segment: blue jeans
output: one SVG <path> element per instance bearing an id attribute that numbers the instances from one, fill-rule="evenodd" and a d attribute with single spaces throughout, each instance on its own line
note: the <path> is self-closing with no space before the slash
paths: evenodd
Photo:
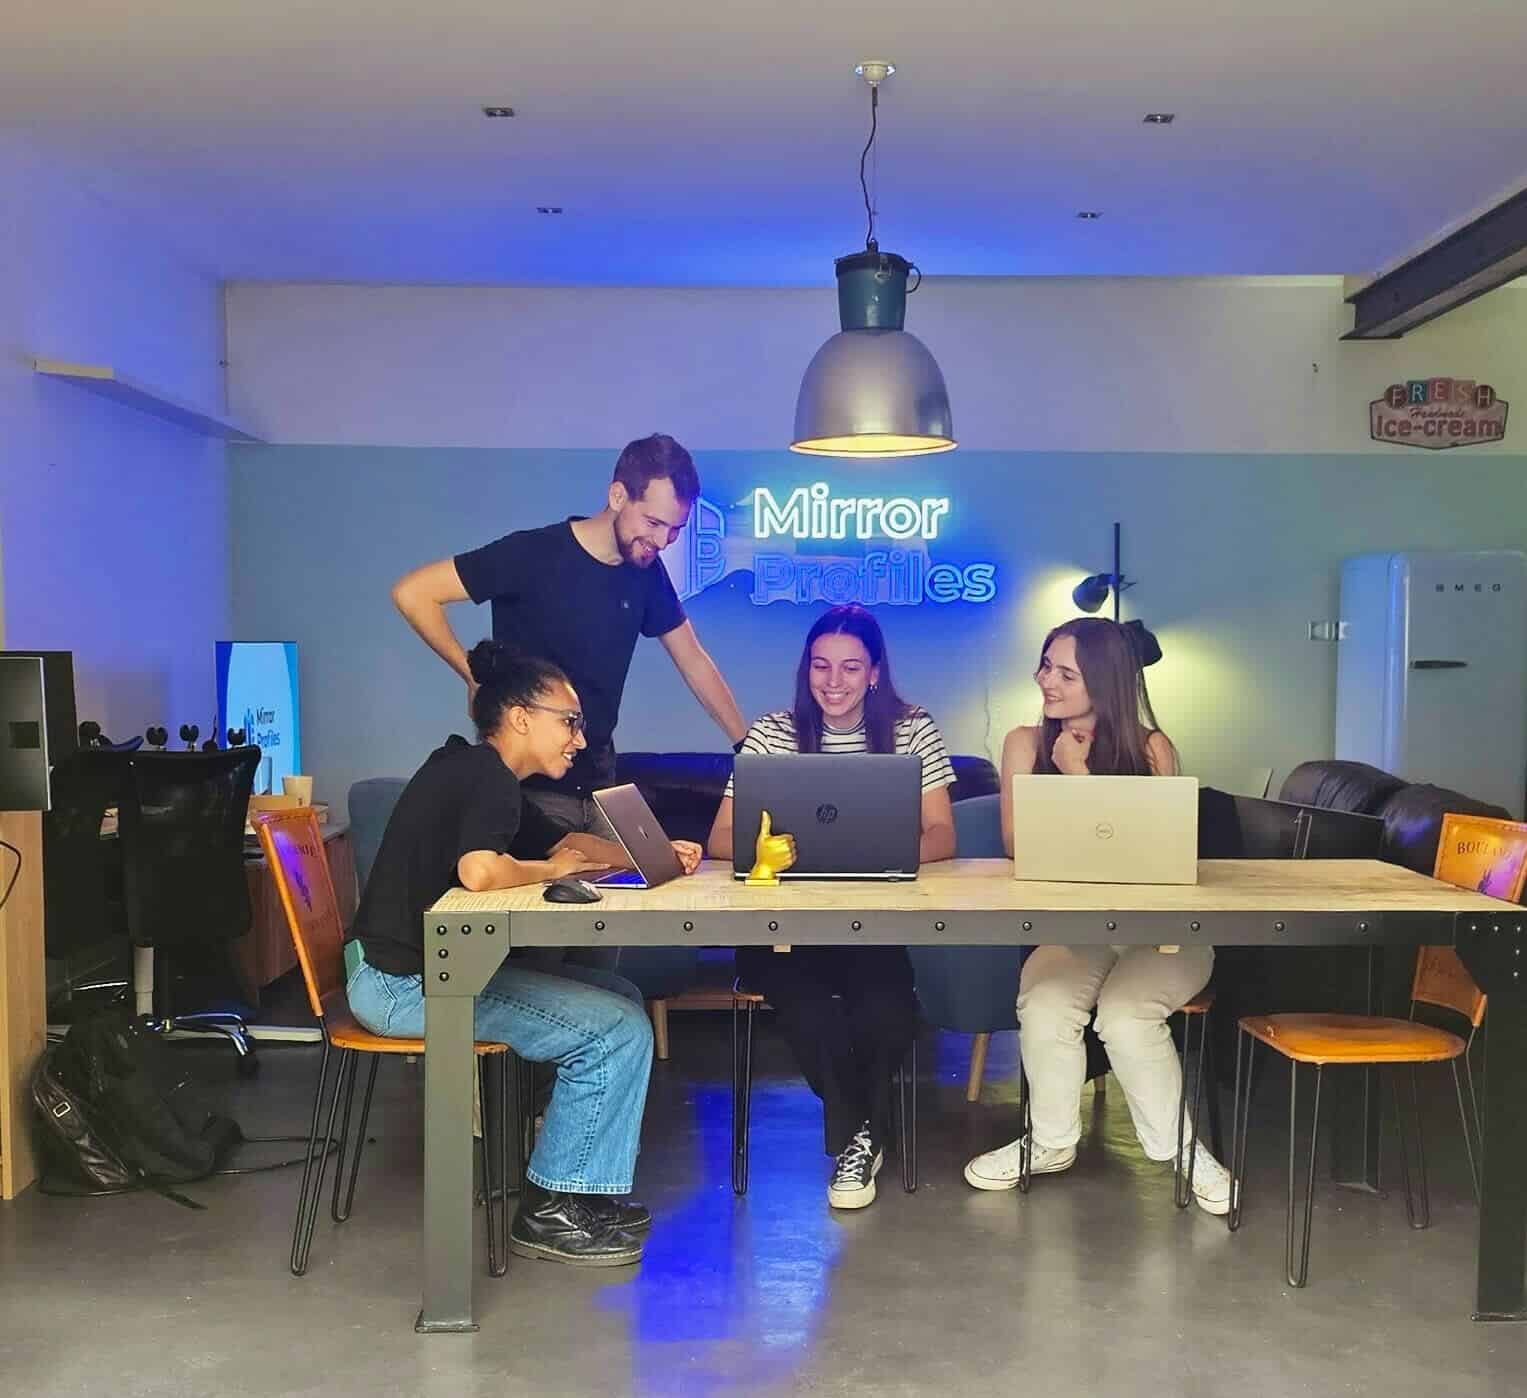
<path id="1" fill-rule="evenodd" d="M 625 1194 L 631 1189 L 652 1055 L 652 1031 L 637 988 L 611 972 L 568 965 L 559 976 L 524 968 L 520 961 L 505 960 L 476 999 L 474 1026 L 477 1039 L 508 1043 L 523 1059 L 556 1064 L 556 1085 L 526 1173 L 533 1183 L 549 1191 L 591 1194 Z M 421 976 L 391 976 L 363 961 L 348 981 L 347 996 L 353 1014 L 370 1031 L 388 1037 L 422 1037 L 426 1026 Z"/>

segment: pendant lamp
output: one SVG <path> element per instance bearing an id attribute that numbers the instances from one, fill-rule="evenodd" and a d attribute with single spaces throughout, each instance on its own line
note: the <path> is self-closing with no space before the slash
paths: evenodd
<path id="1" fill-rule="evenodd" d="M 869 223 L 865 250 L 835 260 L 841 330 L 820 347 L 805 371 L 798 396 L 791 450 L 804 454 L 866 459 L 894 458 L 948 451 L 956 446 L 947 389 L 937 363 L 923 343 L 904 329 L 909 276 L 918 269 L 903 256 L 881 251 L 874 235 L 874 212 L 865 178 L 865 165 L 878 133 L 878 86 L 896 71 L 891 63 L 866 60 L 856 70 L 871 91 L 871 130 L 860 160 L 860 179 Z M 921 273 L 909 289 L 916 292 Z"/>

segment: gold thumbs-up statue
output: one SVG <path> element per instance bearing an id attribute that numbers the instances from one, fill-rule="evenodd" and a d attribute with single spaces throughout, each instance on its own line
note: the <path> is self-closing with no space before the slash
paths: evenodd
<path id="1" fill-rule="evenodd" d="M 797 854 L 794 836 L 787 834 L 772 834 L 771 829 L 771 817 L 766 809 L 761 814 L 760 828 L 755 847 L 755 863 L 744 881 L 749 886 L 779 886 L 779 873 L 790 868 L 796 862 Z"/>

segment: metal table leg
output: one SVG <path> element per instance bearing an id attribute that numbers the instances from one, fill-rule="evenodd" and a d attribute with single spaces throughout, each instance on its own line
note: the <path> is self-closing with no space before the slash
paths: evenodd
<path id="1" fill-rule="evenodd" d="M 472 1095 L 474 1076 L 474 999 L 509 951 L 509 926 L 505 916 L 456 916 L 449 924 L 425 915 L 426 995 L 424 1228 L 423 1299 L 415 1330 L 424 1333 L 477 1331 L 472 1312 L 472 1277 L 474 1268 Z"/>
<path id="2" fill-rule="evenodd" d="M 1484 1040 L 1483 1136 L 1475 1320 L 1527 1321 L 1527 1111 L 1522 1086 L 1527 1070 L 1527 917 L 1519 913 L 1489 920 L 1459 916 L 1454 943 L 1468 970 L 1489 999 L 1481 1034 Z"/>

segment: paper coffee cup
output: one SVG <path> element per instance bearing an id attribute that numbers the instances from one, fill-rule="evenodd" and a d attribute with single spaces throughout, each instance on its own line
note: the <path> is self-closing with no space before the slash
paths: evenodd
<path id="1" fill-rule="evenodd" d="M 308 775 L 287 775 L 282 778 L 284 795 L 297 798 L 299 806 L 312 806 L 313 778 Z"/>

